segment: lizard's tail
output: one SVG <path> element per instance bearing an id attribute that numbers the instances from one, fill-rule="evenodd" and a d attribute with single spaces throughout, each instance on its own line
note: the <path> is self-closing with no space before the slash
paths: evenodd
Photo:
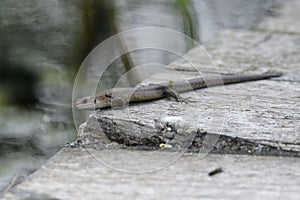
<path id="1" fill-rule="evenodd" d="M 281 73 L 273 72 L 270 72 L 262 74 L 246 75 L 242 74 L 218 75 L 211 76 L 192 79 L 188 80 L 188 82 L 184 84 L 185 83 L 179 82 L 174 82 L 174 85 L 176 85 L 176 91 L 179 92 L 183 92 L 198 89 L 214 86 L 218 86 L 223 85 L 232 84 L 244 82 L 254 81 L 272 78 L 279 77 L 283 74 Z"/>
<path id="2" fill-rule="evenodd" d="M 278 77 L 282 76 L 282 73 L 275 72 L 273 73 L 270 72 L 262 74 L 246 75 L 242 75 L 244 74 L 238 75 L 222 75 L 223 84 L 232 84 L 236 83 L 245 82 L 253 81 L 266 79 Z M 210 86 L 212 86 L 211 84 Z"/>

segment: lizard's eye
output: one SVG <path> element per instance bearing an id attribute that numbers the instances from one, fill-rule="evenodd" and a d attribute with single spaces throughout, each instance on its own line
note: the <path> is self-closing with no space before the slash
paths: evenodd
<path id="1" fill-rule="evenodd" d="M 94 100 L 94 104 L 96 104 L 96 97 Z"/>

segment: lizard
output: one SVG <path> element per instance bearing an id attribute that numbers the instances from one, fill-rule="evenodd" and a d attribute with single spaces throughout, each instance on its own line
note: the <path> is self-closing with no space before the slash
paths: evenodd
<path id="1" fill-rule="evenodd" d="M 179 93 L 186 92 L 209 87 L 213 86 L 217 86 L 245 82 L 254 81 L 279 77 L 283 74 L 275 72 L 268 72 L 270 73 L 256 74 L 252 75 L 238 74 L 231 74 L 208 77 L 205 80 L 203 77 L 195 78 L 184 81 L 176 81 L 167 83 L 159 84 L 151 84 L 147 86 L 141 86 L 134 88 L 115 88 L 107 90 L 103 92 L 96 96 L 90 96 L 77 99 L 74 104 L 77 109 L 82 110 L 96 110 L 114 107 L 122 107 L 129 103 L 150 101 L 164 98 L 169 97 L 173 97 L 176 101 L 181 102 L 186 101 L 177 94 Z"/>

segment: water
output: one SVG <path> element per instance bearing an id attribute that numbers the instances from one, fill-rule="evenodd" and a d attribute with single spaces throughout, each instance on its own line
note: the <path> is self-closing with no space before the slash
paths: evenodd
<path id="1" fill-rule="evenodd" d="M 113 34 L 106 19 L 115 18 L 117 31 L 121 31 L 149 26 L 165 27 L 184 33 L 184 21 L 173 1 L 149 0 L 150 1 L 122 0 L 115 1 L 115 5 L 101 1 L 97 2 L 97 9 L 106 9 L 106 16 L 100 16 L 101 28 L 91 28 L 91 24 L 98 25 L 89 21 L 93 19 L 86 11 L 93 8 L 79 0 L 68 2 L 48 0 L 42 1 L 29 0 L 25 1 L 11 0 L 2 0 L 0 4 L 0 61 L 1 68 L 0 93 L 0 191 L 4 189 L 13 178 L 17 177 L 16 183 L 20 182 L 60 149 L 62 145 L 76 138 L 76 131 L 74 127 L 71 109 L 71 101 L 73 81 L 76 71 L 85 57 L 96 44 L 93 40 L 99 42 Z M 198 30 L 199 37 L 202 42 L 208 41 L 223 28 L 251 28 L 273 4 L 273 0 L 255 0 L 251 1 L 241 0 L 230 0 L 225 3 L 217 0 L 208 0 L 198 1 L 193 1 L 198 23 L 194 25 Z M 154 61 L 166 65 L 176 57 L 165 52 L 154 50 L 143 50 L 131 54 L 135 66 Z M 108 80 L 107 87 L 115 83 L 124 71 L 121 61 L 117 61 L 115 67 L 105 73 Z M 177 41 L 167 44 L 170 48 L 183 53 L 187 47 L 185 41 Z M 127 45 L 134 43 L 143 43 L 148 36 L 144 34 L 126 41 Z M 20 78 L 25 70 L 31 75 L 24 79 Z M 158 34 L 155 39 L 162 43 L 166 40 Z M 146 73 L 156 69 L 147 69 Z M 90 76 L 95 72 L 90 71 Z M 104 29 L 104 25 L 109 28 Z"/>

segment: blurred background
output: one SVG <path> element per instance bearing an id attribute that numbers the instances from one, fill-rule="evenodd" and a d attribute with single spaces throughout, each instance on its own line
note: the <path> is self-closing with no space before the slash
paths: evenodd
<path id="1" fill-rule="evenodd" d="M 93 48 L 106 39 L 119 32 L 135 28 L 150 27 L 162 27 L 172 29 L 187 35 L 200 43 L 204 44 L 210 40 L 222 29 L 227 28 L 250 29 L 266 15 L 273 15 L 275 0 L 228 0 L 224 1 L 216 0 L 148 0 L 144 1 L 134 0 L 75 0 L 71 1 L 57 0 L 28 0 L 24 1 L 14 0 L 1 0 L 0 5 L 0 155 L 0 194 L 14 178 L 16 184 L 21 181 L 60 149 L 63 145 L 76 139 L 76 130 L 74 126 L 71 107 L 73 82 L 78 69 L 85 58 Z M 148 50 L 126 54 L 111 64 L 105 74 L 107 78 L 103 88 L 111 88 L 122 75 L 134 67 L 138 63 L 154 62 L 163 64 L 167 64 L 176 58 L 161 51 Z M 174 50 L 184 53 L 194 46 L 186 41 L 174 41 Z M 147 36 L 145 38 L 137 37 L 123 43 L 124 47 L 132 42 L 142 42 Z M 158 40 L 164 41 L 157 36 Z"/>

